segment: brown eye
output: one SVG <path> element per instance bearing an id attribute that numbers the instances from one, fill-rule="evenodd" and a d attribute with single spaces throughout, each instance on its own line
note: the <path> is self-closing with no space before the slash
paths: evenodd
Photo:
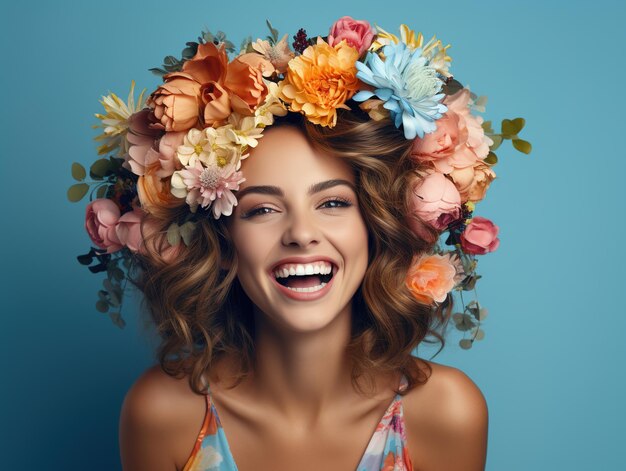
<path id="1" fill-rule="evenodd" d="M 352 204 L 349 200 L 341 198 L 336 197 L 323 202 L 320 206 L 321 208 L 326 209 L 333 209 L 337 208 L 348 207 L 352 205 Z"/>

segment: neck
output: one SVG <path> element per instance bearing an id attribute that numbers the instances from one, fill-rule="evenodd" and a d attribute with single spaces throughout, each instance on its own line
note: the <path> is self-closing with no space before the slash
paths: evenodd
<path id="1" fill-rule="evenodd" d="M 256 350 L 253 380 L 258 396 L 271 405 L 290 422 L 304 422 L 309 427 L 320 421 L 323 411 L 328 412 L 337 406 L 337 398 L 348 398 L 353 392 L 350 377 L 351 366 L 346 354 L 346 347 L 350 339 L 351 321 L 351 306 L 349 306 L 328 325 L 321 329 L 313 332 L 300 332 L 288 331 L 269 323 L 262 313 L 255 312 L 256 331 L 255 340 Z"/>

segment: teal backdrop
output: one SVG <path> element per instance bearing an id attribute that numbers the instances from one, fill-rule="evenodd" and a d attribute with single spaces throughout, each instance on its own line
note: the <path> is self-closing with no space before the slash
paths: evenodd
<path id="1" fill-rule="evenodd" d="M 139 295 L 128 297 L 124 311 L 127 327 L 122 330 L 95 309 L 96 293 L 103 279 L 78 264 L 74 256 L 87 252 L 90 242 L 83 228 L 85 204 L 66 201 L 72 161 L 88 165 L 96 158 L 93 125 L 101 96 L 113 91 L 125 98 L 132 80 L 151 91 L 160 81 L 147 70 L 161 64 L 164 55 L 178 55 L 186 41 L 195 40 L 203 28 L 225 31 L 237 46 L 245 36 L 265 37 L 267 17 L 281 33 L 293 34 L 302 26 L 310 35 L 324 34 L 338 17 L 349 14 L 395 32 L 401 23 L 451 44 L 452 73 L 476 93 L 489 96 L 486 119 L 525 117 L 528 123 L 522 135 L 534 144 L 531 156 L 520 155 L 506 142 L 499 152 L 498 177 L 477 212 L 500 225 L 501 248 L 480 260 L 479 300 L 489 309 L 484 339 L 467 352 L 458 347 L 459 334 L 452 332 L 446 349 L 433 360 L 463 369 L 483 391 L 490 408 L 488 471 L 624 470 L 626 319 L 623 300 L 625 255 L 619 241 L 624 234 L 625 105 L 623 86 L 626 3 L 615 1 L 394 1 L 388 2 L 326 1 L 219 2 L 207 1 L 36 1 L 6 2 L 0 7 L 1 91 L 0 133 L 2 138 L 0 200 L 2 207 L 0 242 L 1 369 L 0 468 L 30 470 L 120 470 L 117 431 L 120 407 L 126 391 L 143 370 L 154 363 L 154 342 L 139 321 Z"/>

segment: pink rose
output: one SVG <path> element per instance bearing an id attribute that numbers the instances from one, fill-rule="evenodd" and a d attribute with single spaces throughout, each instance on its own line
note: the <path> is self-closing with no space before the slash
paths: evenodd
<path id="1" fill-rule="evenodd" d="M 120 242 L 134 252 L 137 252 L 143 244 L 141 230 L 141 221 L 145 215 L 144 211 L 139 208 L 135 208 L 134 210 L 123 214 L 119 219 L 116 228 L 116 233 Z"/>
<path id="2" fill-rule="evenodd" d="M 351 46 L 358 50 L 360 55 L 370 47 L 374 34 L 369 22 L 363 21 L 355 20 L 348 16 L 344 16 L 335 22 L 330 29 L 327 42 L 330 46 L 334 46 L 344 40 Z"/>
<path id="3" fill-rule="evenodd" d="M 441 173 L 434 172 L 417 181 L 413 189 L 413 193 L 410 202 L 410 213 L 415 215 L 435 229 L 439 230 L 443 230 L 452 222 L 460 218 L 461 212 L 461 200 L 460 195 L 454 184 Z M 420 235 L 419 221 L 414 218 L 409 218 L 409 225 L 416 234 Z"/>
<path id="4" fill-rule="evenodd" d="M 120 216 L 120 210 L 116 204 L 111 200 L 102 198 L 89 203 L 86 209 L 85 227 L 87 232 L 93 243 L 99 247 L 107 250 L 107 253 L 112 253 L 122 249 L 122 245 L 116 233 L 116 226 Z"/>
<path id="5" fill-rule="evenodd" d="M 438 172 L 448 174 L 455 170 L 474 166 L 478 160 L 484 159 L 488 154 L 493 141 L 485 135 L 482 127 L 483 117 L 471 115 L 469 105 L 470 93 L 468 89 L 463 89 L 453 95 L 445 97 L 443 103 L 449 108 L 443 117 L 436 121 L 437 129 L 432 133 L 427 134 L 422 138 L 416 138 L 413 142 L 411 154 L 413 159 L 418 162 L 430 162 Z"/>
<path id="6" fill-rule="evenodd" d="M 487 218 L 477 216 L 473 218 L 461 235 L 461 246 L 464 252 L 470 254 L 481 255 L 494 251 L 498 248 L 500 240 L 496 237 L 500 229 Z"/>

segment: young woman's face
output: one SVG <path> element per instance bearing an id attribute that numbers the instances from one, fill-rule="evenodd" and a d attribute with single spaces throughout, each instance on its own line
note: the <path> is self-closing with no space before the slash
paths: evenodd
<path id="1" fill-rule="evenodd" d="M 351 300 L 363 279 L 368 259 L 367 230 L 360 212 L 354 186 L 355 180 L 351 167 L 340 158 L 320 153 L 311 147 L 302 133 L 294 127 L 284 126 L 268 129 L 248 158 L 242 162 L 242 171 L 246 180 L 237 192 L 238 204 L 228 222 L 234 246 L 238 256 L 238 277 L 243 289 L 269 322 L 283 329 L 301 332 L 319 330 L 341 315 L 349 316 L 351 312 Z"/>

